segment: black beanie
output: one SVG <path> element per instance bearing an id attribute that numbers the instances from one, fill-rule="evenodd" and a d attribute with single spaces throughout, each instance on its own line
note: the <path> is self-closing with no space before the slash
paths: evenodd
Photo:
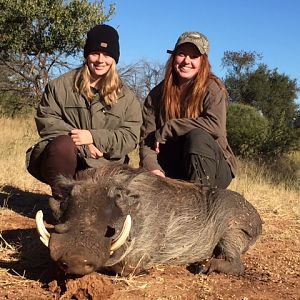
<path id="1" fill-rule="evenodd" d="M 87 36 L 86 43 L 84 47 L 84 57 L 86 58 L 90 53 L 95 52 L 102 51 L 107 53 L 118 63 L 119 58 L 120 54 L 119 43 L 119 36 L 116 30 L 112 27 L 108 25 L 103 24 L 97 25 L 87 32 Z"/>

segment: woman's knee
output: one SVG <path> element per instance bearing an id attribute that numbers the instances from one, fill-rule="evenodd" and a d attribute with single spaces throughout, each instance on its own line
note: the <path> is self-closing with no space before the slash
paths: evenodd
<path id="1" fill-rule="evenodd" d="M 69 156 L 67 157 L 77 155 L 77 148 L 70 136 L 66 135 L 62 135 L 55 138 L 51 141 L 48 143 L 47 148 L 48 155 L 52 155 Z"/>
<path id="2" fill-rule="evenodd" d="M 213 137 L 204 129 L 200 128 L 195 128 L 193 129 L 186 134 L 186 138 L 188 139 L 201 138 L 209 139 Z"/>
<path id="3" fill-rule="evenodd" d="M 40 163 L 40 172 L 45 182 L 51 185 L 53 185 L 58 174 L 63 175 L 67 177 L 73 177 L 77 166 L 77 148 L 70 137 L 66 135 L 63 136 L 59 136 L 50 141 L 43 152 L 41 156 Z"/>
<path id="4" fill-rule="evenodd" d="M 190 132 L 185 135 L 184 152 L 186 153 L 190 153 L 201 154 L 210 157 L 213 153 L 213 157 L 215 157 L 215 152 L 218 151 L 216 142 L 212 136 L 205 130 L 200 128 L 197 128 L 190 131 Z"/>

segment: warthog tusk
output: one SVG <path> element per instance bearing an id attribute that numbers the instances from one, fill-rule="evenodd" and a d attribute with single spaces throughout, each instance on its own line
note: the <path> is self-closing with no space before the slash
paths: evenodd
<path id="1" fill-rule="evenodd" d="M 113 241 L 111 246 L 110 253 L 111 254 L 118 249 L 124 244 L 126 240 L 129 235 L 130 230 L 132 225 L 132 220 L 130 215 L 127 215 L 122 229 L 120 234 L 117 239 Z"/>
<path id="2" fill-rule="evenodd" d="M 43 219 L 43 213 L 40 209 L 36 214 L 35 221 L 36 219 L 37 230 L 40 236 L 40 239 L 45 246 L 48 247 L 49 243 L 50 234 L 45 227 Z"/>

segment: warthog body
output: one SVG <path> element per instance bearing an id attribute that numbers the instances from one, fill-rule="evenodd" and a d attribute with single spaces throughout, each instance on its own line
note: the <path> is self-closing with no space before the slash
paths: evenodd
<path id="1" fill-rule="evenodd" d="M 138 272 L 159 264 L 185 265 L 205 262 L 202 271 L 209 273 L 213 271 L 237 274 L 243 273 L 244 269 L 239 256 L 254 244 L 261 232 L 261 219 L 254 207 L 239 194 L 230 190 L 216 189 L 209 189 L 196 184 L 160 177 L 139 169 L 132 169 L 128 167 L 110 164 L 98 169 L 92 169 L 82 172 L 76 181 L 62 178 L 58 182 L 64 200 L 60 204 L 52 198 L 50 205 L 54 213 L 59 216 L 60 224 L 56 225 L 49 241 L 50 254 L 53 260 L 59 263 L 66 273 L 82 275 L 104 268 L 108 268 L 119 273 L 127 274 L 131 272 Z M 131 215 L 132 224 L 129 234 L 122 246 L 115 251 L 111 251 L 111 245 L 121 231 L 126 215 Z"/>

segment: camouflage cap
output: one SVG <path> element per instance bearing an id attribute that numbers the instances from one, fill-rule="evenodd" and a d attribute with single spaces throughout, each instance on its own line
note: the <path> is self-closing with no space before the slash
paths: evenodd
<path id="1" fill-rule="evenodd" d="M 171 53 L 180 45 L 186 43 L 191 43 L 195 45 L 200 52 L 201 54 L 205 54 L 208 55 L 209 49 L 209 43 L 207 37 L 201 33 L 197 32 L 183 32 L 185 33 L 181 34 L 176 43 L 173 51 L 167 50 L 169 51 L 166 52 Z"/>

